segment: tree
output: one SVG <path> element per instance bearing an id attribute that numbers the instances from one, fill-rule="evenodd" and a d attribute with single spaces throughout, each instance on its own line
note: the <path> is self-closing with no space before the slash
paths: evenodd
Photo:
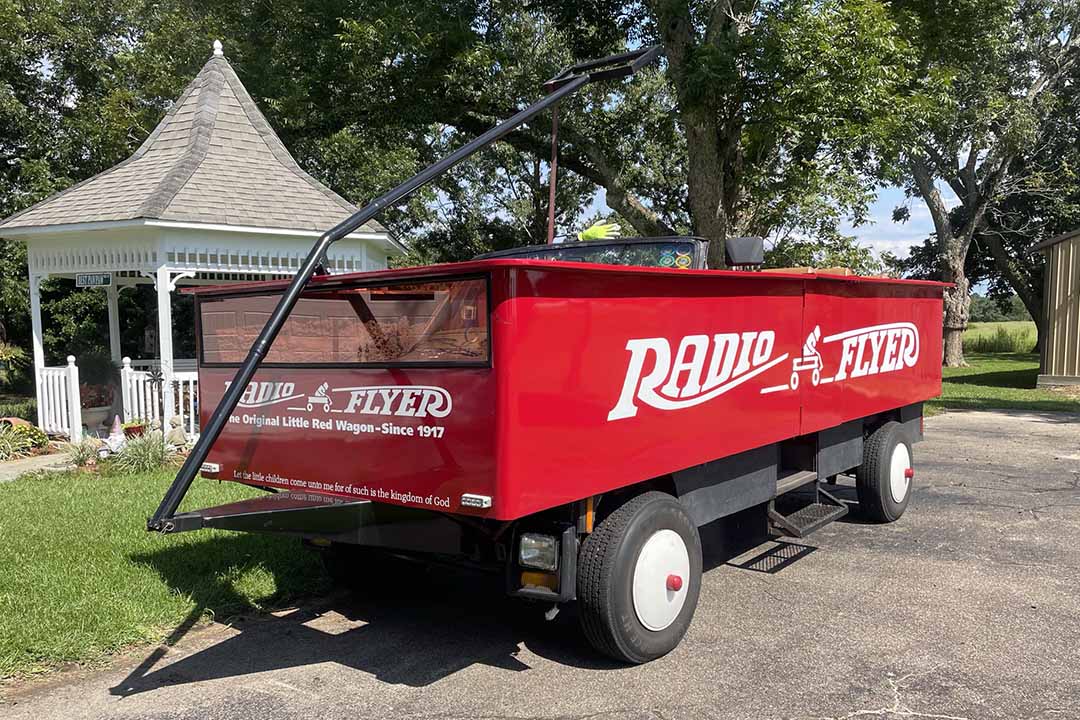
<path id="1" fill-rule="evenodd" d="M 815 230 L 825 218 L 835 226 L 844 213 L 863 214 L 871 185 L 862 172 L 869 158 L 865 136 L 879 129 L 902 66 L 890 19 L 878 2 L 669 3 L 645 5 L 607 1 L 584 3 L 432 3 L 338 2 L 295 13 L 276 5 L 274 23 L 283 29 L 269 40 L 252 36 L 264 26 L 249 22 L 231 27 L 230 57 L 240 65 L 259 68 L 248 87 L 271 108 L 288 108 L 289 147 L 308 147 L 302 136 L 315 128 L 310 147 L 317 149 L 318 137 L 382 126 L 391 128 L 387 136 L 422 138 L 429 149 L 445 137 L 432 128 L 448 128 L 460 138 L 473 136 L 538 96 L 541 83 L 565 64 L 632 46 L 662 41 L 667 50 L 666 64 L 627 83 L 595 86 L 562 104 L 560 134 L 560 168 L 602 190 L 608 205 L 638 233 L 654 234 L 688 230 L 720 241 L 729 232 L 766 234 L 783 225 Z M 513 175 L 522 186 L 543 187 L 527 158 L 545 165 L 551 148 L 546 117 L 508 136 L 505 143 L 524 157 L 509 166 L 529 171 Z M 520 239 L 536 237 L 523 218 L 543 217 L 543 193 L 533 193 L 533 210 L 508 220 L 521 231 Z M 563 229 L 587 208 L 572 200 L 560 207 Z M 288 65 L 289 81 L 262 84 L 257 74 L 275 75 L 277 65 Z M 444 193 L 459 182 L 454 173 L 435 188 Z M 722 243 L 717 242 L 713 265 L 722 265 Z M 413 226 L 426 227 L 429 216 Z"/>
<path id="2" fill-rule="evenodd" d="M 663 43 L 666 55 L 662 74 L 646 75 L 626 85 L 594 90 L 561 121 L 561 165 L 605 189 L 608 205 L 642 234 L 658 234 L 682 227 L 713 240 L 709 264 L 723 267 L 723 239 L 730 234 L 768 234 L 786 227 L 816 233 L 825 225 L 834 231 L 844 213 L 862 217 L 872 186 L 864 174 L 871 137 L 887 115 L 902 66 L 902 48 L 891 40 L 895 27 L 878 2 L 721 2 L 585 3 L 541 3 L 563 37 L 568 52 L 544 54 L 563 63 L 633 44 Z M 508 138 L 517 148 L 540 154 L 546 149 L 549 137 L 537 128 Z M 475 110 L 452 107 L 442 121 L 476 129 Z M 549 60 L 540 78 L 559 67 Z"/>
<path id="3" fill-rule="evenodd" d="M 134 149 L 164 111 L 164 101 L 152 104 L 128 85 L 132 76 L 122 60 L 133 36 L 132 23 L 136 2 L 127 0 L 107 3 L 44 1 L 39 3 L 0 3 L 0 217 L 5 217 L 120 161 Z M 25 349 L 31 345 L 25 245 L 21 242 L 0 241 L 0 336 Z M 86 332 L 84 336 L 100 347 L 102 333 Z"/>
<path id="4" fill-rule="evenodd" d="M 830 236 L 811 239 L 789 235 L 779 239 L 766 249 L 764 266 L 773 268 L 784 267 L 846 268 L 852 270 L 857 275 L 870 276 L 883 274 L 885 267 L 868 248 L 859 244 L 854 237 L 837 233 Z"/>
<path id="5" fill-rule="evenodd" d="M 833 214 L 863 215 L 870 188 L 864 177 L 867 141 L 877 134 L 892 105 L 906 50 L 894 40 L 895 26 L 880 2 L 760 2 L 753 1 L 685 2 L 657 0 L 649 4 L 657 32 L 667 50 L 668 74 L 677 94 L 680 119 L 688 144 L 688 201 L 696 232 L 718 240 L 730 233 L 766 235 L 778 227 L 809 221 L 811 227 Z"/>
<path id="6" fill-rule="evenodd" d="M 988 256 L 993 268 L 992 292 L 997 298 L 1014 292 L 1037 325 L 1041 349 L 1045 321 L 1042 304 L 1044 272 L 1044 256 L 1032 250 L 1037 242 L 1080 228 L 1080 147 L 1076 140 L 1080 133 L 1080 65 L 1073 63 L 1069 79 L 1058 88 L 1047 117 L 1046 129 L 1039 143 L 1028 153 L 1013 160 L 1008 173 L 1015 180 L 1009 192 L 989 207 L 986 220 L 977 232 L 976 242 Z"/>
<path id="7" fill-rule="evenodd" d="M 971 281 L 966 271 L 969 252 L 981 228 L 987 227 L 989 209 L 1018 187 L 1017 161 L 1045 141 L 1053 125 L 1047 121 L 1057 93 L 1077 59 L 1074 32 L 1080 5 L 1052 0 L 898 0 L 891 5 L 904 39 L 917 50 L 914 77 L 906 102 L 895 123 L 892 144 L 883 152 L 885 171 L 926 204 L 934 224 L 936 249 L 942 279 L 955 285 L 945 292 L 944 363 L 949 366 L 963 365 L 962 335 L 969 319 Z M 948 187 L 960 203 L 951 209 L 942 188 Z"/>
<path id="8" fill-rule="evenodd" d="M 862 216 L 874 182 L 865 174 L 903 72 L 905 49 L 894 41 L 895 24 L 878 0 L 799 0 L 638 3 L 552 0 L 531 4 L 468 0 L 420 0 L 406 4 L 384 0 L 151 2 L 126 0 L 95 5 L 52 0 L 35 4 L 33 13 L 9 4 L 2 8 L 6 94 L 0 92 L 1 197 L 7 214 L 120 161 L 138 145 L 208 56 L 211 40 L 221 37 L 229 58 L 261 108 L 303 167 L 358 205 L 536 98 L 545 79 L 572 62 L 654 42 L 664 43 L 668 59 L 629 82 L 598 84 L 562 104 L 557 232 L 566 234 L 599 209 L 594 200 L 598 190 L 623 222 L 643 234 L 694 232 L 713 239 L 713 265 L 722 266 L 722 241 L 728 233 L 832 238 L 843 215 Z M 400 234 L 417 237 L 415 258 L 459 259 L 477 251 L 542 240 L 546 217 L 550 118 L 540 118 L 512 134 L 499 147 L 454 170 L 380 218 Z M 19 309 L 8 324 L 22 328 Z"/>

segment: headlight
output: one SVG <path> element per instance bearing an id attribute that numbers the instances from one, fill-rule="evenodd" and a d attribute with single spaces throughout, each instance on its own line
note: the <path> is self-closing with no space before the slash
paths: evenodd
<path id="1" fill-rule="evenodd" d="M 554 536 L 530 533 L 520 535 L 519 550 L 519 565 L 554 572 L 558 569 L 558 541 Z"/>

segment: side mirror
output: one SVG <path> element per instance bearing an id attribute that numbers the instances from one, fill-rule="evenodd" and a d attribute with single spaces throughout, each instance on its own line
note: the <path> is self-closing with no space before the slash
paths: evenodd
<path id="1" fill-rule="evenodd" d="M 728 237 L 725 244 L 727 266 L 763 265 L 764 261 L 764 237 Z"/>

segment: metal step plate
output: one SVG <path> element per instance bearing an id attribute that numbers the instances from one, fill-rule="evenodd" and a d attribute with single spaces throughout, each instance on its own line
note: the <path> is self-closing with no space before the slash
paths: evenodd
<path id="1" fill-rule="evenodd" d="M 770 513 L 774 522 L 786 533 L 799 538 L 803 538 L 827 524 L 846 515 L 848 511 L 847 506 L 822 503 L 812 503 L 789 515 L 785 516 Z"/>

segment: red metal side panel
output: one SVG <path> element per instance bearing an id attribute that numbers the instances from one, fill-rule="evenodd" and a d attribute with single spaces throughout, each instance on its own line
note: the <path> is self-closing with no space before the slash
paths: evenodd
<path id="1" fill-rule="evenodd" d="M 328 367 L 262 368 L 209 456 L 224 479 L 502 519 L 511 519 L 849 420 L 933 397 L 940 392 L 941 288 L 914 284 L 754 274 L 650 271 L 559 264 L 494 262 L 475 266 L 492 274 L 492 368 L 348 369 Z M 202 367 L 200 372 L 202 420 L 205 424 L 235 369 Z M 461 507 L 462 494 L 491 496 L 491 509 Z"/>
<path id="2" fill-rule="evenodd" d="M 816 336 L 816 350 L 820 358 L 819 382 L 815 386 L 813 371 L 800 372 L 799 390 L 803 404 L 801 433 L 814 432 L 853 419 L 892 409 L 938 396 L 941 392 L 942 322 L 941 288 L 863 283 L 844 280 L 820 279 L 807 283 L 803 330 L 805 338 Z M 814 353 L 810 352 L 801 366 L 815 364 Z"/>
<path id="3" fill-rule="evenodd" d="M 218 478 L 294 490 L 307 490 L 436 510 L 459 512 L 462 493 L 494 494 L 494 373 L 487 368 L 417 369 L 266 368 L 258 371 L 250 388 L 211 451 L 208 461 L 222 466 Z M 236 370 L 232 368 L 201 368 L 201 419 L 205 424 Z M 363 402 L 350 403 L 355 391 L 363 389 Z"/>
<path id="4" fill-rule="evenodd" d="M 497 518 L 509 519 L 850 420 L 934 397 L 940 392 L 941 288 L 837 279 L 780 277 L 772 280 L 725 275 L 642 275 L 525 268 L 509 271 L 505 295 L 511 298 L 496 309 L 493 328 L 499 377 Z M 869 373 L 869 348 L 876 348 L 878 373 Z M 816 328 L 820 328 L 812 348 L 805 347 Z"/>
<path id="5" fill-rule="evenodd" d="M 525 269 L 513 271 L 509 299 L 497 309 L 493 329 L 500 386 L 497 516 L 507 519 L 797 435 L 799 397 L 790 393 L 760 394 L 761 387 L 787 375 L 791 356 L 802 343 L 802 280 L 656 274 L 651 276 Z"/>

